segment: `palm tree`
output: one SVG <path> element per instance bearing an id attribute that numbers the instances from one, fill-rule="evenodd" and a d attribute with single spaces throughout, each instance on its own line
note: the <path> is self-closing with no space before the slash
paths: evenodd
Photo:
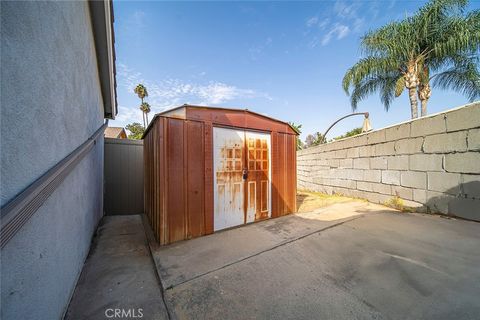
<path id="1" fill-rule="evenodd" d="M 147 127 L 148 125 L 148 114 L 151 110 L 151 108 L 149 104 L 150 103 L 144 102 L 143 101 L 140 107 L 140 111 L 141 109 L 144 115 L 145 115 L 146 121 Z"/>
<path id="2" fill-rule="evenodd" d="M 138 96 L 141 100 L 141 104 L 140 109 L 142 111 L 142 115 L 144 128 L 146 127 L 145 122 L 145 113 L 142 108 L 142 106 L 144 102 L 144 98 L 147 97 L 148 97 L 148 92 L 146 88 L 143 84 L 138 84 L 134 89 L 134 93 L 138 95 Z"/>
<path id="3" fill-rule="evenodd" d="M 421 115 L 425 116 L 427 112 L 427 104 L 431 94 L 431 82 L 434 87 L 459 91 L 468 97 L 471 101 L 480 96 L 480 74 L 478 70 L 478 51 L 480 47 L 480 10 L 476 10 L 464 15 L 463 12 L 469 0 L 438 0 L 433 1 L 421 8 L 413 20 L 417 30 L 422 31 L 420 46 L 423 56 L 419 63 L 419 77 L 418 96 L 421 102 Z"/>
<path id="4" fill-rule="evenodd" d="M 458 59 L 449 66 L 444 69 L 437 72 L 432 76 L 430 76 L 430 70 L 435 71 L 440 68 L 430 65 L 430 67 L 424 66 L 420 76 L 420 82 L 418 88 L 418 94 L 421 104 L 421 116 L 427 115 L 427 105 L 428 101 L 431 96 L 431 81 L 434 88 L 447 89 L 452 89 L 463 93 L 471 102 L 480 97 L 480 73 L 478 69 L 478 57 L 473 56 L 471 57 L 463 56 Z"/>
<path id="5" fill-rule="evenodd" d="M 464 16 L 462 13 L 468 1 L 464 0 L 433 0 L 420 9 L 415 15 L 402 21 L 391 23 L 377 30 L 367 33 L 362 39 L 361 44 L 363 51 L 368 55 L 347 71 L 343 79 L 343 87 L 347 94 L 352 86 L 351 103 L 353 110 L 357 108 L 358 102 L 375 91 L 379 91 L 382 102 L 388 112 L 391 101 L 402 93 L 404 89 L 408 89 L 412 118 L 418 118 L 418 108 L 417 93 L 422 103 L 422 115 L 426 115 L 426 106 L 431 94 L 430 80 L 436 77 L 433 86 L 445 89 L 454 89 L 467 95 L 471 100 L 480 95 L 480 90 L 477 53 L 480 47 L 480 11 L 476 10 Z M 432 72 L 437 73 L 432 77 L 428 77 Z"/>

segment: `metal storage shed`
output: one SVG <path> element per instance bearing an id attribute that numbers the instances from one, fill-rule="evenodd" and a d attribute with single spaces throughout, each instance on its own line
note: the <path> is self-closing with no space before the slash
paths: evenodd
<path id="1" fill-rule="evenodd" d="M 296 140 L 297 132 L 287 123 L 247 110 L 221 108 L 187 105 L 183 106 L 155 115 L 144 134 L 145 210 L 158 241 L 163 244 L 210 234 L 216 231 L 252 222 L 280 216 L 295 212 L 296 208 Z"/>

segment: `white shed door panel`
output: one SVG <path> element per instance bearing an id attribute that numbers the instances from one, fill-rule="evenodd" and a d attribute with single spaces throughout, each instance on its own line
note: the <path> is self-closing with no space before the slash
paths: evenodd
<path id="1" fill-rule="evenodd" d="M 244 181 L 242 176 L 242 172 L 244 163 L 244 150 L 245 135 L 244 131 L 231 129 L 219 128 L 214 127 L 213 130 L 213 135 L 214 183 L 214 231 L 240 225 L 245 223 L 244 206 Z"/>
<path id="2" fill-rule="evenodd" d="M 246 221 L 247 223 L 266 219 L 271 217 L 271 182 L 271 159 L 270 134 L 264 133 L 246 131 L 245 134 L 247 153 L 247 160 L 246 158 L 248 173 L 246 181 L 248 187 L 246 188 L 247 197 L 247 208 Z"/>

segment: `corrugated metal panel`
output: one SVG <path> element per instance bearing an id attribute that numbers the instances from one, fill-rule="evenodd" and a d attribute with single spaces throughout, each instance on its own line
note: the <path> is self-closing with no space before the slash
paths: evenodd
<path id="1" fill-rule="evenodd" d="M 167 216 L 169 228 L 169 242 L 186 239 L 185 228 L 185 205 L 186 199 L 184 189 L 185 182 L 184 173 L 184 120 L 168 119 L 168 130 L 166 143 L 167 151 L 167 207 Z"/>
<path id="2" fill-rule="evenodd" d="M 260 124 L 253 114 L 251 119 L 243 113 L 233 112 L 221 117 L 221 113 L 198 113 L 199 121 L 158 116 L 156 121 L 145 136 L 145 209 L 160 245 L 213 233 L 214 229 L 214 210 L 213 127 L 218 126 L 218 122 L 230 122 L 236 130 L 241 120 L 243 125 L 255 123 L 255 130 Z M 270 167 L 270 190 L 263 178 L 256 182 L 261 183 L 256 190 L 255 206 L 260 213 L 256 212 L 255 220 L 263 219 L 263 214 L 267 212 L 268 216 L 275 217 L 295 212 L 296 174 L 296 138 L 295 134 L 267 130 L 266 138 L 270 133 L 270 154 L 266 146 L 268 163 L 260 172 L 265 176 Z M 261 125 L 284 131 L 285 128 L 276 128 L 278 122 L 267 124 L 262 122 Z M 263 198 L 270 200 L 270 212 L 266 211 L 267 206 Z M 242 132 L 249 132 L 252 128 L 244 127 Z M 248 160 L 245 156 L 243 165 L 247 165 Z M 263 147 L 259 146 L 258 151 L 263 152 Z M 221 127 L 229 127 L 222 123 Z M 247 144 L 244 150 L 248 150 Z M 245 190 L 246 196 L 249 190 Z M 261 160 L 265 162 L 262 155 Z"/>
<path id="3" fill-rule="evenodd" d="M 143 140 L 133 140 L 105 138 L 105 147 L 104 166 L 105 182 L 104 205 L 106 214 L 111 215 L 134 214 L 140 214 L 144 212 L 144 206 L 143 199 L 144 195 L 143 188 L 144 167 L 143 162 Z"/>
<path id="4" fill-rule="evenodd" d="M 202 123 L 189 121 L 187 124 L 187 160 L 186 162 L 188 166 L 187 175 L 187 238 L 197 237 L 205 234 L 205 219 L 204 214 L 197 214 L 203 211 L 205 195 L 204 166 L 205 161 L 204 152 L 204 145 L 202 142 L 204 135 L 204 127 Z"/>
<path id="5" fill-rule="evenodd" d="M 274 133 L 272 137 L 272 152 L 273 156 L 272 173 L 272 217 L 277 217 L 297 211 L 296 210 L 296 178 L 296 136 L 282 133 Z"/>
<path id="6" fill-rule="evenodd" d="M 212 123 L 207 121 L 205 124 L 205 135 L 204 139 L 205 157 L 205 228 L 206 234 L 212 234 L 214 231 L 214 211 L 213 176 L 213 127 Z"/>

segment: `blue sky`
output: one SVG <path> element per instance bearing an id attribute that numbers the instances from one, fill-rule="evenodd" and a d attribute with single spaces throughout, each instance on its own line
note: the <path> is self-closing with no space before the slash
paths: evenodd
<path id="1" fill-rule="evenodd" d="M 311 2 L 158 2 L 114 1 L 119 116 L 110 126 L 123 126 L 134 121 L 141 122 L 141 113 L 138 109 L 139 100 L 133 92 L 136 83 L 145 83 L 149 92 L 148 101 L 152 107 L 151 119 L 154 113 L 186 103 L 249 109 L 282 120 L 302 124 L 302 137 L 317 131 L 323 132 L 335 119 L 351 112 L 349 100 L 341 88 L 341 80 L 346 70 L 357 61 L 361 54 L 359 50 L 359 38 L 367 31 L 414 12 L 424 2 L 410 1 L 337 1 Z M 361 102 L 358 111 L 370 111 L 373 128 L 379 128 L 410 119 L 409 100 L 405 91 L 393 104 L 389 112 L 385 111 L 376 94 Z M 429 113 L 437 112 L 467 103 L 467 98 L 454 92 L 434 90 L 429 103 Z M 336 136 L 362 124 L 362 119 L 353 117 L 338 124 L 329 136 Z M 471 8 L 480 6 L 477 1 Z"/>

